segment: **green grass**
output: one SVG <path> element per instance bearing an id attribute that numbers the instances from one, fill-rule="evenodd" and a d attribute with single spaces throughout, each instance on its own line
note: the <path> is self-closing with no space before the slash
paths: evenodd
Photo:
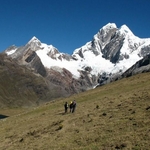
<path id="1" fill-rule="evenodd" d="M 67 98 L 58 99 L 35 108 L 23 108 L 1 109 L 0 114 L 11 116 L 0 121 L 0 149 L 3 150 L 70 150 L 113 150 L 117 149 L 138 150 L 149 150 L 150 144 L 150 109 L 146 109 L 150 104 L 150 73 L 144 73 L 128 78 L 123 79 L 98 88 L 96 89 L 73 95 Z M 70 113 L 64 114 L 64 110 L 63 106 L 66 101 L 73 101 L 75 98 L 77 102 L 77 108 L 75 113 Z"/>

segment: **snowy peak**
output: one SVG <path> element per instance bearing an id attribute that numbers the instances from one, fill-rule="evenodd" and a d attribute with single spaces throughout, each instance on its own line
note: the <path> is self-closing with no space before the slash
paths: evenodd
<path id="1" fill-rule="evenodd" d="M 28 43 L 28 44 L 35 43 L 41 43 L 41 41 L 37 38 L 34 36 L 33 36 Z"/>
<path id="2" fill-rule="evenodd" d="M 110 32 L 108 31 L 112 29 L 117 29 L 118 30 L 122 33 L 130 34 L 134 35 L 127 25 L 123 24 L 125 25 L 123 25 L 119 28 L 117 27 L 115 23 L 109 23 L 107 24 L 100 29 L 100 31 L 103 30 L 106 32 Z"/>
<path id="3" fill-rule="evenodd" d="M 98 55 L 102 55 L 104 58 L 109 59 L 110 59 L 111 62 L 115 63 L 119 60 L 119 56 L 118 58 L 114 58 L 116 59 L 115 61 L 111 60 L 111 55 L 113 54 L 114 56 L 114 50 L 117 55 L 118 55 L 117 52 L 118 50 L 118 52 L 122 50 L 122 53 L 124 50 L 125 54 L 128 50 L 129 52 L 133 51 L 138 48 L 138 47 L 143 41 L 134 35 L 130 29 L 125 25 L 123 25 L 119 28 L 117 28 L 116 24 L 112 23 L 108 23 L 108 24 L 102 27 L 97 34 L 94 35 L 93 40 L 87 43 L 83 46 L 82 47 L 75 50 L 74 57 L 77 53 L 80 57 L 84 58 L 84 54 L 88 52 L 86 51 L 90 51 L 97 56 Z M 77 56 L 75 57 L 79 59 L 79 57 Z M 119 49 L 117 50 L 116 50 L 114 49 Z"/>
<path id="4" fill-rule="evenodd" d="M 126 35 L 126 34 L 130 36 L 135 36 L 132 32 L 126 25 L 122 25 L 119 29 L 120 34 Z"/>
<path id="5" fill-rule="evenodd" d="M 36 49 L 41 49 L 41 41 L 34 36 L 33 36 L 29 42 L 26 44 L 31 46 L 29 47 L 34 51 L 38 50 Z"/>
<path id="6" fill-rule="evenodd" d="M 103 30 L 108 30 L 113 28 L 117 28 L 117 27 L 115 23 L 109 23 L 102 27 Z"/>
<path id="7" fill-rule="evenodd" d="M 46 53 L 50 53 L 48 52 L 53 53 L 59 53 L 58 49 L 56 48 L 52 45 L 48 45 L 44 43 L 41 42 L 37 37 L 33 36 L 29 42 L 26 44 L 31 46 L 29 47 L 33 49 L 31 50 L 37 50 L 35 51 L 40 50 L 42 50 L 46 52 Z"/>
<path id="8" fill-rule="evenodd" d="M 86 59 L 86 57 L 87 53 L 91 53 L 92 55 L 94 54 L 95 56 L 102 55 L 102 51 L 109 42 L 110 44 L 110 42 L 116 34 L 116 32 L 118 29 L 116 25 L 117 24 L 112 23 L 108 23 L 108 24 L 104 26 L 99 30 L 97 34 L 95 34 L 92 40 L 93 41 L 91 41 L 87 43 L 83 46 L 82 47 L 75 50 L 73 54 L 74 57 L 80 59 L 79 57 Z"/>
<path id="9" fill-rule="evenodd" d="M 93 63 L 97 65 L 97 72 L 100 72 L 99 73 L 103 70 L 112 72 L 114 73 L 118 71 L 116 70 L 120 70 L 124 71 L 128 68 L 132 66 L 137 61 L 146 55 L 149 54 L 150 50 L 148 44 L 150 40 L 143 39 L 145 40 L 139 38 L 135 36 L 129 28 L 125 25 L 123 25 L 119 28 L 113 23 L 108 23 L 108 24 L 102 27 L 97 34 L 94 35 L 93 40 L 87 43 L 83 46 L 79 48 L 74 51 L 73 56 L 79 60 L 92 61 L 94 62 L 97 58 L 99 61 L 99 63 Z M 102 62 L 104 62 L 104 64 L 108 64 L 106 65 L 104 70 L 103 67 Z M 90 66 L 95 68 L 96 67 L 91 64 L 90 62 Z"/>

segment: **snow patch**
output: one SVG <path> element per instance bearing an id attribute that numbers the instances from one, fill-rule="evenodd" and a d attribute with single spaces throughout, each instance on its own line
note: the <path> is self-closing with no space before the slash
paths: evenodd
<path id="1" fill-rule="evenodd" d="M 7 51 L 6 54 L 9 55 L 10 55 L 16 52 L 17 48 L 10 51 Z"/>

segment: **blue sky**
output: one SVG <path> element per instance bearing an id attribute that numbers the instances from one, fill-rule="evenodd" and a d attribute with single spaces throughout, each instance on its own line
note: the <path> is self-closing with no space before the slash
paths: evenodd
<path id="1" fill-rule="evenodd" d="M 119 29 L 120 25 L 126 24 L 135 35 L 141 38 L 150 38 L 150 0 L 2 0 L 0 3 L 0 52 L 4 51 L 7 48 L 12 45 L 21 46 L 25 45 L 33 36 L 36 36 L 41 42 L 46 44 L 55 46 L 61 52 L 72 54 L 75 49 L 81 47 L 93 38 L 93 37 L 99 30 L 101 28 L 108 23 L 115 23 Z"/>

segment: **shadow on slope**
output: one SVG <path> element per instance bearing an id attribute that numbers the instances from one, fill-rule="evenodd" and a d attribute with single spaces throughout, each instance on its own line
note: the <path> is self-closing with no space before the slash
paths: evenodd
<path id="1" fill-rule="evenodd" d="M 4 118 L 10 117 L 5 115 L 0 114 L 0 119 L 6 119 Z"/>

